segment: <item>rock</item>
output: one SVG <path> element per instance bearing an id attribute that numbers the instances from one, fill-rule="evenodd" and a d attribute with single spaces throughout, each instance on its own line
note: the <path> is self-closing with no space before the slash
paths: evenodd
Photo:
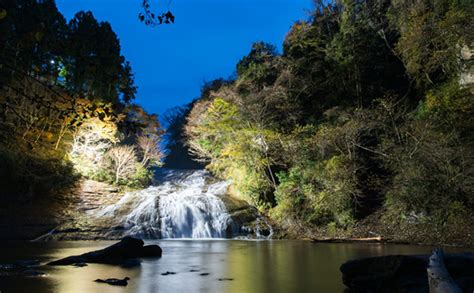
<path id="1" fill-rule="evenodd" d="M 348 261 L 340 267 L 343 282 L 352 292 L 386 292 L 390 288 L 389 292 L 429 292 L 427 270 L 429 255 L 414 255 L 410 256 L 402 255 L 393 255 L 391 256 L 374 257 Z M 445 256 L 445 264 L 447 269 L 455 281 L 461 288 L 463 292 L 473 292 L 474 288 L 474 253 L 467 253 L 465 254 L 453 254 Z"/>
<path id="2" fill-rule="evenodd" d="M 221 197 L 225 204 L 228 212 L 232 220 L 232 224 L 228 226 L 226 233 L 228 237 L 233 237 L 237 235 L 246 235 L 254 232 L 253 230 L 249 230 L 244 227 L 250 226 L 256 221 L 259 216 L 258 210 L 254 207 L 249 205 L 246 201 L 241 200 L 226 196 L 227 197 Z"/>
<path id="3" fill-rule="evenodd" d="M 177 272 L 172 272 L 168 271 L 164 273 L 162 273 L 160 274 L 165 276 L 168 275 L 175 275 L 176 273 Z"/>
<path id="4" fill-rule="evenodd" d="M 76 263 L 72 264 L 73 266 L 78 267 L 83 267 L 88 266 L 87 263 L 81 262 L 80 263 Z"/>
<path id="5" fill-rule="evenodd" d="M 432 254 L 429 258 L 429 264 L 427 269 L 429 288 L 430 292 L 435 293 L 442 293 L 446 292 L 457 293 L 461 293 L 461 290 L 457 284 L 450 275 L 445 265 L 444 260 L 444 253 L 442 249 L 435 249 Z"/>
<path id="6" fill-rule="evenodd" d="M 162 253 L 162 249 L 157 245 L 147 245 L 149 246 L 145 246 L 142 248 L 142 252 L 141 257 L 161 257 Z"/>
<path id="7" fill-rule="evenodd" d="M 219 278 L 218 281 L 232 281 L 235 279 L 231 278 Z"/>
<path id="8" fill-rule="evenodd" d="M 36 268 L 40 266 L 40 262 L 36 260 L 28 260 L 24 261 L 19 261 L 9 264 L 0 264 L 0 276 L 20 276 L 33 277 L 46 276 L 46 273 L 36 270 Z"/>
<path id="9" fill-rule="evenodd" d="M 104 280 L 102 279 L 96 279 L 95 282 L 102 283 L 106 283 L 110 285 L 119 286 L 127 286 L 128 284 L 128 280 L 130 280 L 130 278 L 126 277 L 123 279 L 109 278 Z"/>
<path id="10" fill-rule="evenodd" d="M 71 265 L 77 263 L 96 263 L 119 264 L 128 264 L 130 259 L 146 257 L 161 257 L 162 251 L 158 245 L 154 245 L 144 246 L 144 242 L 140 239 L 129 237 L 124 237 L 121 241 L 104 249 L 90 252 L 81 255 L 68 257 L 48 263 L 48 265 Z"/>
<path id="11" fill-rule="evenodd" d="M 201 273 L 198 275 L 202 276 L 206 276 L 210 274 L 211 273 Z"/>

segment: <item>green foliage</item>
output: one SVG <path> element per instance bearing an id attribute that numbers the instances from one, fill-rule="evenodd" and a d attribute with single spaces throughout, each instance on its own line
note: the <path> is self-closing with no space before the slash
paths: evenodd
<path id="1" fill-rule="evenodd" d="M 472 19 L 474 8 L 471 1 L 459 1 L 443 0 L 434 2 L 418 0 L 414 1 L 401 0 L 393 2 L 388 14 L 392 26 L 401 34 L 396 46 L 396 50 L 402 57 L 408 73 L 418 84 L 423 85 L 446 81 L 446 80 L 459 75 L 458 61 L 459 57 L 459 48 L 465 44 L 472 45 L 473 29 Z"/>
<path id="2" fill-rule="evenodd" d="M 296 146 L 292 144 L 291 160 L 294 162 L 288 172 L 282 172 L 278 173 L 279 184 L 275 193 L 277 206 L 272 212 L 277 217 L 292 217 L 313 224 L 326 224 L 334 221 L 338 226 L 346 227 L 354 221 L 354 208 L 353 204 L 359 191 L 356 183 L 355 170 L 357 166 L 354 161 L 350 159 L 347 153 L 327 149 L 325 145 L 335 138 L 330 135 L 328 127 L 321 127 L 318 131 L 310 136 L 306 133 L 306 138 L 296 141 Z M 300 129 L 296 135 L 301 136 Z"/>
<path id="3" fill-rule="evenodd" d="M 345 0 L 326 3 L 318 2 L 310 20 L 295 23 L 283 43 L 283 55 L 278 55 L 273 46 L 260 42 L 254 44 L 249 53 L 237 64 L 238 76 L 234 82 L 203 93 L 203 98 L 195 102 L 187 118 L 186 132 L 188 147 L 216 174 L 232 181 L 234 193 L 250 200 L 280 222 L 294 221 L 305 226 L 321 225 L 334 234 L 343 229 L 349 229 L 358 220 L 383 208 L 385 221 L 403 223 L 434 221 L 437 226 L 455 222 L 473 207 L 473 141 L 472 130 L 474 109 L 472 85 L 460 80 L 460 74 L 470 72 L 472 43 L 472 5 L 465 1 L 359 1 Z"/>
<path id="4" fill-rule="evenodd" d="M 237 72 L 239 76 L 243 76 L 247 72 L 254 72 L 256 68 L 260 68 L 257 66 L 272 60 L 277 54 L 276 46 L 262 42 L 257 42 L 252 45 L 252 49 L 248 55 L 241 59 L 237 65 Z"/>
<path id="5" fill-rule="evenodd" d="M 143 188 L 147 187 L 151 184 L 154 174 L 153 170 L 145 168 L 144 166 L 139 163 L 135 165 L 135 171 L 133 175 L 127 180 L 123 183 L 123 184 L 133 188 Z"/>
<path id="6" fill-rule="evenodd" d="M 472 195 L 473 188 L 472 165 L 472 160 L 469 156 L 470 151 L 467 145 L 460 143 L 459 136 L 453 131 L 446 132 L 436 125 L 436 121 L 425 119 L 409 121 L 399 129 L 403 139 L 397 142 L 387 137 L 384 146 L 384 152 L 390 152 L 391 156 L 385 160 L 393 173 L 392 184 L 386 194 L 386 205 L 389 210 L 393 210 L 397 213 L 401 212 L 407 214 L 411 212 L 434 216 L 445 220 L 449 213 L 449 207 L 452 202 L 461 202 L 467 207 L 472 206 L 474 202 Z"/>

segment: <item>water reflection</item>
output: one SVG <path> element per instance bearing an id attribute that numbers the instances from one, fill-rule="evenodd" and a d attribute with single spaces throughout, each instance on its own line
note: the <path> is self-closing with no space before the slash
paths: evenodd
<path id="1" fill-rule="evenodd" d="M 44 267 L 39 269 L 48 273 L 48 277 L 38 278 L 0 277 L 0 291 L 5 292 L 126 292 L 283 292 L 341 292 L 345 289 L 341 282 L 339 267 L 346 260 L 363 257 L 393 254 L 424 254 L 430 252 L 432 247 L 395 245 L 361 244 L 319 244 L 297 241 L 269 241 L 203 240 L 196 241 L 171 240 L 157 242 L 163 249 L 163 258 L 156 260 L 142 260 L 140 267 L 128 268 L 106 265 L 92 264 L 84 268 L 66 267 Z M 58 242 L 54 243 L 19 243 L 1 244 L 0 264 L 22 259 L 38 259 L 43 262 L 75 254 L 78 254 L 108 246 L 111 242 Z M 122 278 L 127 276 L 131 278 L 128 286 L 124 288 L 95 283 L 92 281 L 98 278 Z M 173 275 L 161 275 L 168 271 L 177 273 Z M 447 249 L 447 251 L 458 252 L 463 249 Z M 234 280 L 218 280 L 223 278 L 229 278 Z"/>

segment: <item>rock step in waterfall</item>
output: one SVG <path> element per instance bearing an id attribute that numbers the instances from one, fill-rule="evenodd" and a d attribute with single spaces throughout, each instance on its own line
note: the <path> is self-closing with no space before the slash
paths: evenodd
<path id="1" fill-rule="evenodd" d="M 115 201 L 95 206 L 91 205 L 89 197 L 93 196 L 94 192 L 88 189 L 80 193 L 82 198 L 78 202 L 87 204 L 87 209 L 79 205 L 74 208 L 78 211 L 68 223 L 57 229 L 44 238 L 53 239 L 115 239 L 125 236 L 132 236 L 149 239 L 170 238 L 270 238 L 272 233 L 271 227 L 263 219 L 255 208 L 251 206 L 246 202 L 228 195 L 229 182 L 216 180 L 206 170 L 171 170 L 163 169 L 158 171 L 153 185 L 145 189 L 126 193 L 120 197 L 114 196 Z"/>

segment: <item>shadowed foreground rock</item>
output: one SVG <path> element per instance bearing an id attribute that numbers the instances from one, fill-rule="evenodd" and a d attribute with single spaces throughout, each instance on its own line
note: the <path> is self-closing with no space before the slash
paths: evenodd
<path id="1" fill-rule="evenodd" d="M 31 277 L 41 277 L 47 275 L 44 272 L 37 270 L 40 266 L 40 262 L 36 260 L 29 260 L 25 261 L 19 261 L 9 264 L 0 264 L 0 277 L 22 276 Z"/>
<path id="2" fill-rule="evenodd" d="M 136 258 L 153 257 L 161 257 L 162 251 L 158 245 L 152 245 L 144 246 L 144 242 L 140 239 L 129 237 L 125 237 L 119 242 L 104 249 L 90 252 L 81 255 L 68 257 L 48 263 L 48 265 L 70 265 L 78 263 L 94 263 L 117 264 L 122 264 L 127 263 L 128 260 Z"/>
<path id="3" fill-rule="evenodd" d="M 415 255 L 411 256 L 397 255 L 387 256 L 367 258 L 349 261 L 343 264 L 340 268 L 342 275 L 343 283 L 349 288 L 348 292 L 429 292 L 429 288 L 427 271 L 429 255 Z M 474 288 L 474 253 L 467 253 L 465 254 L 454 254 L 446 255 L 444 260 L 448 272 L 463 292 L 473 292 Z"/>

